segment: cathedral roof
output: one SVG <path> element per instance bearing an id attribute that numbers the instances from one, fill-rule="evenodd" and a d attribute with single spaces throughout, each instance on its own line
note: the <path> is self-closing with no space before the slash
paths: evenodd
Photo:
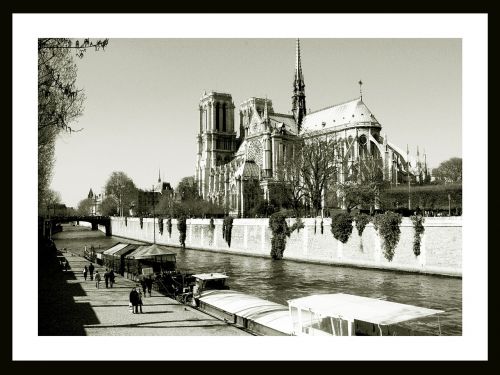
<path id="1" fill-rule="evenodd" d="M 243 178 L 259 178 L 260 176 L 260 169 L 258 165 L 253 161 L 244 161 L 246 162 L 242 163 L 235 173 L 235 176 L 240 176 Z"/>
<path id="2" fill-rule="evenodd" d="M 295 120 L 293 116 L 291 115 L 281 114 L 277 113 L 274 113 L 269 115 L 270 122 L 272 126 L 277 126 L 279 127 L 281 123 L 285 125 L 285 129 L 289 132 L 295 134 L 297 134 L 297 128 Z"/>
<path id="3" fill-rule="evenodd" d="M 379 125 L 375 117 L 364 103 L 360 97 L 356 99 L 343 103 L 312 112 L 306 115 L 303 121 L 302 127 L 304 131 L 311 131 L 320 130 L 326 128 L 332 128 L 343 125 L 372 122 Z"/>

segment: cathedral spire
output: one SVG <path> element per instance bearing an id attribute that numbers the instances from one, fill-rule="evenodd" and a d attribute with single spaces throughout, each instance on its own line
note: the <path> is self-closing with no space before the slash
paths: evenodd
<path id="1" fill-rule="evenodd" d="M 303 77 L 301 65 L 300 42 L 297 38 L 296 45 L 296 51 L 295 74 L 293 87 L 292 106 L 292 110 L 297 126 L 297 131 L 300 132 L 301 127 L 303 119 L 306 114 L 305 89 L 304 77 Z"/>

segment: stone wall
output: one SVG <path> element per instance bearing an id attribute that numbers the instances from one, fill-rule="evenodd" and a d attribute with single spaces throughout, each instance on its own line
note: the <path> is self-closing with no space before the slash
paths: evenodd
<path id="1" fill-rule="evenodd" d="M 325 218 L 323 222 L 323 231 L 321 231 L 321 219 L 308 218 L 303 220 L 305 227 L 298 232 L 294 231 L 287 240 L 284 259 L 300 261 L 352 266 L 455 276 L 462 276 L 462 217 L 426 217 L 424 224 L 425 229 L 421 243 L 421 253 L 418 257 L 413 254 L 414 229 L 410 218 L 402 218 L 400 241 L 396 248 L 393 260 L 389 262 L 384 257 L 380 239 L 372 224 L 367 225 L 360 239 L 355 226 L 348 241 L 345 245 L 334 239 L 330 229 L 331 219 Z M 230 247 L 222 235 L 222 219 L 214 219 L 215 228 L 212 232 L 209 227 L 209 219 L 187 219 L 186 248 L 234 253 L 247 255 L 269 257 L 271 247 L 270 243 L 272 235 L 268 223 L 268 219 L 234 219 Z M 144 218 L 142 229 L 139 218 L 120 218 L 112 217 L 112 234 L 116 236 L 153 243 L 153 218 Z M 172 233 L 168 234 L 166 220 L 164 218 L 163 233 L 159 233 L 157 218 L 155 225 L 155 243 L 179 247 L 179 233 L 176 220 L 172 218 Z M 288 224 L 292 225 L 295 219 L 288 219 Z"/>

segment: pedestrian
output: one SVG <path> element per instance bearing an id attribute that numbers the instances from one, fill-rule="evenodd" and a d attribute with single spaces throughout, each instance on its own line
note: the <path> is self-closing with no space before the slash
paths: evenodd
<path id="1" fill-rule="evenodd" d="M 132 306 L 132 311 L 134 314 L 139 311 L 138 310 L 139 295 L 138 294 L 136 288 L 132 288 L 132 289 L 129 295 L 129 301 Z"/>
<path id="2" fill-rule="evenodd" d="M 148 290 L 149 297 L 151 297 L 151 293 L 153 281 L 150 275 L 146 280 L 147 292 Z"/>
<path id="3" fill-rule="evenodd" d="M 146 285 L 145 276 L 142 276 L 140 279 L 140 283 L 143 291 L 143 295 L 146 296 L 146 290 L 147 286 Z"/>
<path id="4" fill-rule="evenodd" d="M 105 273 L 104 274 L 105 285 L 107 289 L 109 285 L 109 273 L 107 268 Z"/>
<path id="5" fill-rule="evenodd" d="M 137 290 L 138 298 L 138 304 L 137 306 L 139 310 L 140 308 L 140 313 L 143 313 L 142 308 L 143 304 L 142 297 L 143 296 L 141 291 L 139 287 L 137 287 L 136 290 Z"/>
<path id="6" fill-rule="evenodd" d="M 94 271 L 94 267 L 92 263 L 90 263 L 89 268 L 90 279 L 92 282 L 94 275 L 93 276 Z"/>
<path id="7" fill-rule="evenodd" d="M 66 259 L 64 266 L 64 270 L 67 271 L 68 271 L 69 265 L 68 259 L 67 261 Z"/>
<path id="8" fill-rule="evenodd" d="M 96 288 L 99 289 L 101 278 L 101 276 L 97 270 L 95 274 Z"/>
<path id="9" fill-rule="evenodd" d="M 110 286 L 112 289 L 114 282 L 115 284 L 115 275 L 113 270 L 110 270 L 109 275 Z"/>
<path id="10" fill-rule="evenodd" d="M 87 278 L 88 269 L 86 265 L 85 264 L 83 271 L 83 275 L 85 282 Z"/>

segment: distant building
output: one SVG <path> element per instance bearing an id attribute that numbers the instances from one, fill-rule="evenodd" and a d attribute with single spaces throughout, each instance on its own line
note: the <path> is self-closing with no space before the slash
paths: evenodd
<path id="1" fill-rule="evenodd" d="M 174 198 L 174 190 L 171 186 L 169 182 L 165 182 L 161 180 L 160 173 L 158 179 L 152 190 L 138 189 L 136 203 L 132 211 L 133 215 L 149 215 L 153 214 L 154 208 L 160 202 L 161 198 L 167 195 Z"/>
<path id="2" fill-rule="evenodd" d="M 101 207 L 103 198 L 102 194 L 95 194 L 91 188 L 88 194 L 88 199 L 92 201 L 92 203 L 90 211 L 90 215 L 97 216 L 101 215 Z"/>
<path id="3" fill-rule="evenodd" d="M 252 204 L 256 183 L 260 188 L 264 198 L 269 200 L 276 175 L 278 163 L 286 162 L 287 158 L 294 158 L 296 140 L 317 137 L 331 137 L 339 141 L 342 147 L 338 181 L 343 182 L 360 163 L 360 159 L 366 156 L 377 158 L 380 162 L 384 180 L 396 185 L 410 181 L 422 182 L 431 180 L 424 153 L 422 162 L 417 148 L 417 158 L 410 157 L 408 150 L 406 152 L 389 141 L 387 135 L 382 135 L 382 126 L 363 101 L 360 82 L 360 97 L 343 103 L 307 113 L 306 108 L 305 84 L 301 66 L 300 44 L 297 39 L 295 71 L 292 100 L 292 114 L 279 113 L 274 110 L 272 101 L 266 98 L 251 97 L 239 105 L 239 138 L 235 129 L 235 107 L 230 93 L 211 92 L 202 94 L 199 105 L 199 133 L 197 139 L 198 144 L 195 177 L 200 196 L 215 203 L 225 205 L 232 215 L 245 216 Z"/>

